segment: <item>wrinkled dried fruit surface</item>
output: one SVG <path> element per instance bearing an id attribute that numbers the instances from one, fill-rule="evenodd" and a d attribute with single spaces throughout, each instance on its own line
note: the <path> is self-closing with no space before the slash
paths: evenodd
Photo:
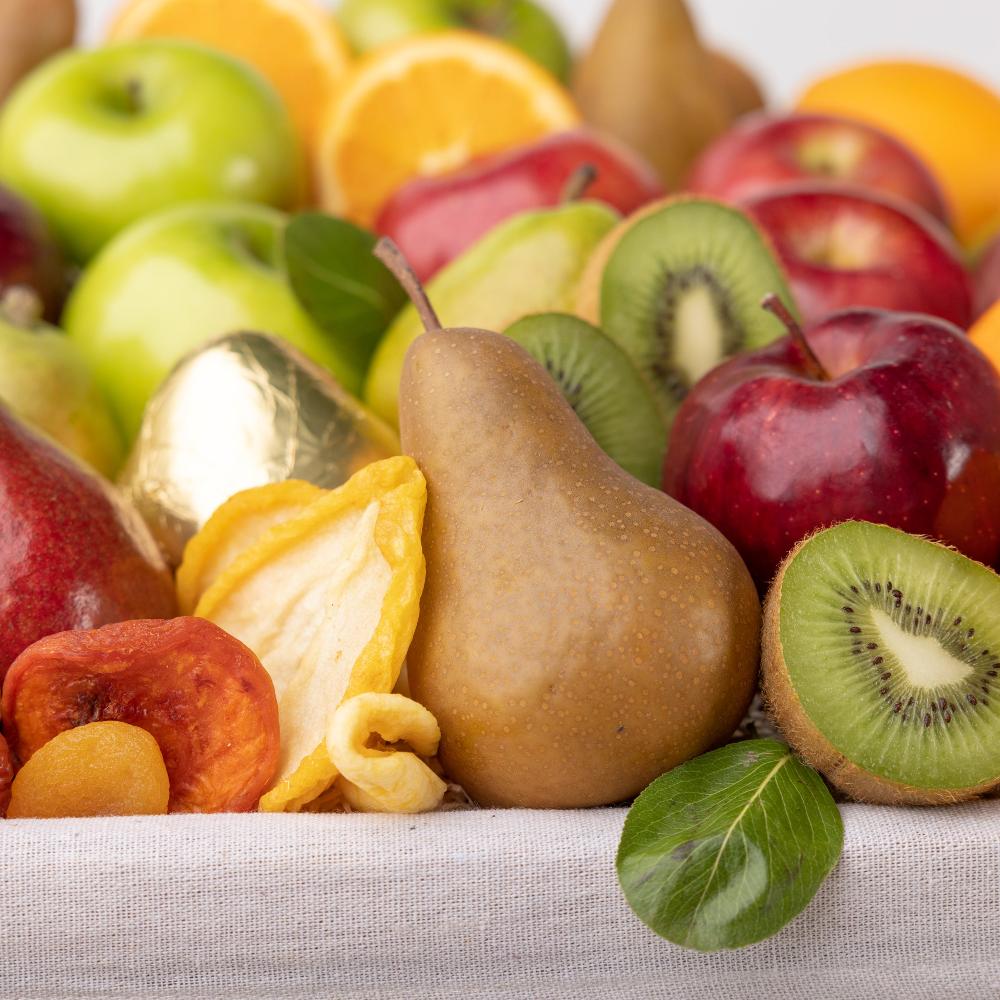
<path id="1" fill-rule="evenodd" d="M 348 699 L 335 712 L 327 736 L 327 750 L 340 775 L 336 785 L 352 810 L 373 812 L 416 813 L 434 810 L 441 804 L 447 786 L 421 758 L 435 755 L 440 739 L 440 730 L 432 713 L 420 704 L 399 694 L 366 693 Z"/>
<path id="2" fill-rule="evenodd" d="M 2 713 L 4 728 L 15 758 L 24 764 L 58 733 L 95 721 L 112 720 L 140 726 L 156 738 L 170 779 L 170 812 L 218 812 L 251 810 L 274 776 L 279 746 L 277 705 L 271 680 L 256 656 L 243 644 L 212 623 L 198 618 L 122 622 L 91 631 L 70 631 L 46 637 L 28 648 L 12 665 L 3 688 Z"/>
<path id="3" fill-rule="evenodd" d="M 0 817 L 5 816 L 10 796 L 10 787 L 13 775 L 13 768 L 8 746 L 4 736 L 0 733 Z"/>
<path id="4" fill-rule="evenodd" d="M 281 756 L 277 778 L 260 805 L 266 811 L 297 811 L 329 788 L 338 775 L 326 749 L 326 735 L 334 711 L 347 698 L 366 691 L 389 693 L 395 684 L 416 625 L 425 571 L 421 540 L 427 486 L 413 459 L 398 456 L 366 466 L 340 488 L 325 492 L 297 516 L 269 528 L 221 571 L 199 600 L 195 613 L 216 623 L 252 648 L 272 677 L 280 708 Z M 244 534 L 245 517 L 234 518 L 224 504 L 202 531 L 215 548 L 229 552 L 231 536 Z M 213 558 L 197 535 L 187 551 L 205 565 Z M 240 503 L 252 502 L 254 490 L 245 492 Z M 268 500 L 270 487 L 263 487 L 262 505 Z"/>
<path id="5" fill-rule="evenodd" d="M 18 773 L 12 785 L 8 819 L 166 814 L 168 806 L 169 781 L 163 758 L 155 739 L 145 729 L 119 722 L 97 722 L 61 732 L 37 751 Z"/>
<path id="6" fill-rule="evenodd" d="M 270 528 L 302 514 L 309 505 L 324 495 L 324 489 L 300 480 L 287 480 L 242 491 L 236 494 L 218 508 L 202 530 L 188 543 L 176 579 L 179 608 L 182 614 L 192 614 L 201 597 L 229 565 L 241 554 L 262 538 Z"/>

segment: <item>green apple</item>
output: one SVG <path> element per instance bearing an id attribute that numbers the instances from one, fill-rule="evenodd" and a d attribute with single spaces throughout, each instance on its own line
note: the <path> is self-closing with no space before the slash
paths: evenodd
<path id="1" fill-rule="evenodd" d="M 304 176 L 293 128 L 281 99 L 266 80 L 250 67 L 226 55 L 185 41 L 143 40 L 92 51 L 73 51 L 51 60 L 26 78 L 0 110 L 0 179 L 39 207 L 71 256 L 86 261 L 115 234 L 139 218 L 182 202 L 201 200 L 236 200 L 289 208 L 299 200 Z"/>
<path id="2" fill-rule="evenodd" d="M 565 82 L 569 76 L 571 56 L 565 37 L 556 21 L 540 6 L 532 0 L 344 0 L 337 11 L 337 17 L 350 43 L 358 53 L 362 53 L 416 33 L 459 28 L 465 28 L 491 35 L 519 49 Z"/>
<path id="3" fill-rule="evenodd" d="M 297 301 L 286 280 L 282 264 L 282 232 L 287 217 L 272 208 L 227 203 L 185 205 L 141 221 L 118 235 L 84 271 L 65 308 L 64 324 L 68 334 L 83 351 L 130 442 L 138 431 L 146 402 L 178 360 L 189 351 L 220 335 L 242 330 L 254 330 L 281 336 L 334 374 L 348 391 L 357 393 L 361 377 L 351 349 L 315 325 Z"/>
<path id="4" fill-rule="evenodd" d="M 467 327 L 503 331 L 527 314 L 572 311 L 583 270 L 599 243 L 621 218 L 615 210 L 599 202 L 579 201 L 553 208 L 519 214 L 498 225 L 438 273 L 427 285 L 427 293 L 444 327 Z M 394 427 L 398 422 L 398 391 L 405 355 L 411 343 L 424 331 L 415 307 L 408 305 L 400 312 L 377 347 L 365 380 L 364 398 L 371 408 Z"/>
<path id="5" fill-rule="evenodd" d="M 41 305 L 33 293 L 21 286 L 8 289 L 0 305 L 0 400 L 19 417 L 35 426 L 109 478 L 114 476 L 123 456 L 121 439 L 107 403 L 87 367 L 77 346 L 60 331 L 38 321 Z"/>

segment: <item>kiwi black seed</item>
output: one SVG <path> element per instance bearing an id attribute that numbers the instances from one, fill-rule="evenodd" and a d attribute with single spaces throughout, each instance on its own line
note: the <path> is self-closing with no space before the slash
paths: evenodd
<path id="1" fill-rule="evenodd" d="M 682 399 L 697 380 L 726 358 L 742 350 L 763 346 L 786 332 L 779 321 L 761 308 L 761 300 L 769 293 L 777 294 L 794 313 L 796 309 L 783 272 L 767 241 L 752 220 L 736 208 L 703 198 L 673 199 L 628 225 L 609 257 L 601 278 L 600 319 L 602 330 L 627 353 L 651 385 L 668 425 Z"/>
<path id="2" fill-rule="evenodd" d="M 1000 577 L 988 568 L 934 542 L 887 527 L 854 520 L 819 532 L 798 545 L 781 567 L 766 601 L 763 646 L 764 688 L 771 711 L 789 742 L 834 784 L 852 796 L 865 801 L 933 804 L 971 798 L 1000 786 Z"/>
<path id="3" fill-rule="evenodd" d="M 546 368 L 577 415 L 603 450 L 628 472 L 649 485 L 659 485 L 666 442 L 665 428 L 648 388 L 626 355 L 597 328 L 576 316 L 550 313 L 525 317 L 514 324 L 505 332 Z"/>

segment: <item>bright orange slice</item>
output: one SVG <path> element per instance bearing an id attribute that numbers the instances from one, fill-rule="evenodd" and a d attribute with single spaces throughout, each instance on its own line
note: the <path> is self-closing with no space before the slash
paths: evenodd
<path id="1" fill-rule="evenodd" d="M 417 176 L 435 175 L 458 169 L 473 159 L 519 145 L 575 125 L 580 117 L 567 92 L 553 77 L 522 54 L 507 45 L 468 31 L 451 31 L 412 37 L 378 50 L 362 59 L 351 73 L 331 111 L 323 132 L 317 173 L 322 208 L 369 226 L 386 199 L 404 182 Z"/>
<path id="2" fill-rule="evenodd" d="M 109 39 L 122 40 L 149 37 L 172 37 L 193 40 L 225 52 L 252 65 L 273 84 L 286 103 L 307 153 L 312 156 L 321 123 L 326 119 L 332 98 L 346 76 L 351 60 L 349 48 L 332 16 L 314 0 L 128 0 L 111 26 Z"/>

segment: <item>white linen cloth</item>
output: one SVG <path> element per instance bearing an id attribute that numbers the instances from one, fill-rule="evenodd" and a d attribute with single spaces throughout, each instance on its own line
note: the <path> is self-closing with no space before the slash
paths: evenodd
<path id="1" fill-rule="evenodd" d="M 618 888 L 613 862 L 625 811 L 618 809 L 563 812 L 471 811 L 412 817 L 360 815 L 199 816 L 71 821 L 0 821 L 0 999 L 15 1000 L 141 997 L 147 1000 L 391 1000 L 470 1000 L 476 998 L 695 1000 L 995 1000 L 1000 997 L 1000 801 L 931 810 L 844 806 L 845 850 L 840 864 L 809 908 L 777 937 L 748 949 L 710 955 L 680 949 L 656 937 L 631 913 Z"/>

